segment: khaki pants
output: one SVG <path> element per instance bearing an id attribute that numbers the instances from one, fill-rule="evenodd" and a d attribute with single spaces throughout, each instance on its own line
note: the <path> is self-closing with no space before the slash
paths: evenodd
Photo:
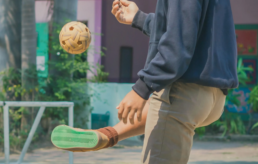
<path id="1" fill-rule="evenodd" d="M 147 164 L 187 164 L 189 157 L 193 141 L 194 131 L 197 127 L 206 126 L 212 123 L 220 118 L 223 112 L 225 100 L 226 97 L 220 89 L 211 87 L 207 87 L 190 83 L 181 83 L 177 82 L 158 92 L 154 92 L 150 99 L 150 105 L 148 113 L 145 131 L 145 137 L 142 155 L 142 163 Z"/>

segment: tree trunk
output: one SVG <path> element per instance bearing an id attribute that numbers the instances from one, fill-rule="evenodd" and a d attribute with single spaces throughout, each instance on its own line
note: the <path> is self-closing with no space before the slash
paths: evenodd
<path id="1" fill-rule="evenodd" d="M 35 85 L 37 81 L 36 76 L 32 77 L 31 76 L 30 72 L 36 73 L 36 61 L 37 37 L 36 32 L 35 11 L 35 0 L 22 0 L 22 15 L 21 13 L 22 21 L 22 32 L 21 30 L 22 35 L 21 44 L 22 56 L 22 60 L 21 64 L 22 68 L 22 86 L 27 90 L 26 94 L 22 96 L 22 100 L 25 101 L 33 101 L 33 92 L 28 92 L 29 88 L 30 88 Z M 22 130 L 25 130 L 28 126 L 34 115 L 33 113 L 33 109 L 30 110 L 26 109 L 23 114 L 22 118 L 21 127 Z M 29 115 L 26 114 L 28 113 Z"/>
<path id="2" fill-rule="evenodd" d="M 1 0 L 0 3 L 0 71 L 2 71 L 7 68 L 11 67 L 19 69 L 21 68 L 21 15 L 21 1 L 13 0 Z"/>
<path id="3" fill-rule="evenodd" d="M 35 0 L 22 0 L 22 41 L 21 39 L 22 43 L 22 69 L 29 69 L 31 65 L 35 66 L 36 64 L 36 59 L 37 39 L 36 30 L 35 11 Z M 23 76 L 23 78 L 26 78 L 26 76 Z M 26 81 L 22 81 L 25 82 L 26 85 Z"/>
<path id="4" fill-rule="evenodd" d="M 59 25 L 60 27 L 59 29 L 69 21 L 76 21 L 77 19 L 77 9 L 78 1 L 76 0 L 70 1 L 72 0 L 61 0 L 63 1 L 58 0 L 54 0 L 53 16 L 52 20 L 53 20 L 55 24 Z"/>

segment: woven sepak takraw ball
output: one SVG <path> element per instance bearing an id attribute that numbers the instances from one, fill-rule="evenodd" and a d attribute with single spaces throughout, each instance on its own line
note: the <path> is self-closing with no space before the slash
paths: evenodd
<path id="1" fill-rule="evenodd" d="M 80 22 L 77 22 L 73 21 L 64 25 L 59 35 L 59 38 L 60 44 L 64 50 L 71 54 L 80 54 L 86 51 L 88 48 L 90 44 L 91 40 L 91 35 L 90 31 L 86 25 Z"/>

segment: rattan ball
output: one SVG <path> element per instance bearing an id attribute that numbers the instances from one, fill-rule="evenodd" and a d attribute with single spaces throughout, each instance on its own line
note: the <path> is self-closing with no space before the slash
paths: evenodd
<path id="1" fill-rule="evenodd" d="M 91 40 L 91 33 L 87 26 L 84 24 L 80 22 L 73 21 L 64 25 L 59 35 L 59 38 L 60 44 L 64 50 L 71 54 L 80 54 L 86 51 L 88 48 L 90 44 Z"/>

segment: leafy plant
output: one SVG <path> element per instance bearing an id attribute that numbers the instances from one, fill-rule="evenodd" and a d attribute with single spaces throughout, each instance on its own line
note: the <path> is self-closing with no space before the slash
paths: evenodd
<path id="1" fill-rule="evenodd" d="M 200 127 L 195 129 L 195 133 L 198 134 L 198 135 L 200 139 L 205 135 L 206 129 L 205 127 Z"/>
<path id="2" fill-rule="evenodd" d="M 255 86 L 252 90 L 250 94 L 250 99 L 249 97 L 248 103 L 251 104 L 253 111 L 258 112 L 258 86 Z"/>
<path id="3" fill-rule="evenodd" d="M 222 129 L 223 131 L 222 136 L 225 136 L 228 130 L 228 126 L 226 121 L 216 120 L 218 121 L 216 121 L 210 125 L 213 129 L 215 127 L 216 128 L 217 127 Z"/>
<path id="4" fill-rule="evenodd" d="M 21 100 L 21 97 L 27 95 L 31 95 L 35 101 L 37 99 L 35 94 L 38 90 L 37 85 L 23 86 L 21 85 L 22 81 L 21 76 L 22 72 L 23 71 L 12 68 L 10 68 L 0 72 L 1 85 L 0 88 L 1 89 L 0 94 L 0 101 L 17 101 Z M 10 139 L 12 151 L 16 151 L 21 148 L 21 145 L 23 145 L 28 134 L 29 130 L 30 127 L 25 127 L 22 131 L 21 128 L 21 119 L 23 115 L 29 115 L 29 113 L 26 113 L 23 107 L 19 108 L 15 107 L 17 108 L 9 108 L 10 122 L 10 131 L 11 129 Z M 28 76 L 28 80 L 29 79 L 37 74 L 35 72 L 28 70 L 25 71 L 27 72 L 23 72 Z M 1 129 L 0 138 L 0 148 L 3 143 L 3 132 Z M 3 116 L 2 107 L 0 110 L 0 117 L 2 118 Z M 0 121 L 0 127 L 3 127 L 3 121 Z"/>
<path id="5" fill-rule="evenodd" d="M 254 124 L 251 129 L 253 130 L 254 129 L 258 127 L 258 122 Z"/>
<path id="6" fill-rule="evenodd" d="M 92 95 L 88 93 L 89 89 L 87 85 L 88 82 L 105 82 L 109 73 L 103 72 L 103 66 L 99 65 L 92 65 L 87 62 L 87 57 L 88 53 L 95 53 L 94 47 L 90 47 L 87 52 L 77 55 L 71 55 L 64 51 L 57 40 L 51 42 L 51 49 L 50 53 L 55 57 L 55 60 L 49 61 L 48 66 L 50 69 L 49 74 L 47 78 L 38 77 L 36 72 L 31 72 L 31 70 L 19 70 L 12 68 L 7 69 L 0 73 L 2 81 L 1 85 L 0 100 L 3 101 L 17 101 L 21 100 L 21 97 L 25 95 L 34 95 L 30 97 L 31 101 L 71 101 L 75 103 L 74 109 L 75 121 L 75 126 L 85 128 L 87 128 L 88 115 L 92 109 L 90 105 L 90 98 Z M 10 135 L 11 147 L 13 151 L 20 150 L 24 143 L 29 133 L 30 126 L 26 127 L 24 131 L 21 128 L 21 119 L 23 115 L 32 115 L 31 121 L 33 121 L 36 112 L 33 114 L 29 113 L 36 110 L 26 110 L 23 107 L 19 108 L 10 108 Z M 40 137 L 49 136 L 54 126 L 58 124 L 68 124 L 68 111 L 61 108 L 47 108 L 44 113 L 42 120 L 47 121 L 47 128 L 40 131 L 38 130 L 34 137 L 34 140 Z M 26 87 L 22 85 L 21 74 L 24 71 L 30 80 L 27 83 L 30 84 Z M 3 144 L 3 133 L 0 133 L 0 148 Z M 91 72 L 93 76 L 89 80 L 87 77 L 87 72 Z M 0 128 L 3 124 L 0 118 Z M 0 109 L 0 116 L 2 119 L 2 114 Z M 39 80 L 39 84 L 34 82 Z M 104 52 L 100 52 L 102 56 Z"/>
<path id="7" fill-rule="evenodd" d="M 252 89 L 252 90 L 250 94 L 250 99 L 249 97 L 248 103 L 251 104 L 252 109 L 254 112 L 258 112 L 258 85 L 256 86 Z M 252 126 L 251 130 L 253 130 L 258 127 L 258 122 L 256 123 Z"/>
<path id="8" fill-rule="evenodd" d="M 238 76 L 239 84 L 246 85 L 247 82 L 250 82 L 250 78 L 248 77 L 246 72 L 249 71 L 253 71 L 253 68 L 249 67 L 245 67 L 243 64 L 243 60 L 241 57 L 238 62 L 237 72 Z"/>
<path id="9" fill-rule="evenodd" d="M 244 134 L 246 133 L 246 129 L 243 123 L 243 122 L 240 117 L 235 118 L 237 119 L 233 119 L 229 120 L 230 126 L 230 128 L 229 133 L 240 134 Z"/>
<path id="10" fill-rule="evenodd" d="M 245 86 L 248 81 L 249 83 L 250 79 L 250 77 L 249 79 L 246 72 L 249 71 L 253 71 L 253 68 L 247 67 L 246 68 L 243 64 L 243 60 L 241 57 L 238 61 L 237 72 L 239 83 L 240 84 Z M 238 94 L 234 94 L 234 89 L 229 89 L 228 94 L 227 98 L 226 96 L 226 101 L 225 105 L 227 105 L 229 101 L 230 102 L 234 104 L 239 107 L 240 106 L 240 102 L 238 98 L 238 97 L 242 95 Z"/>

